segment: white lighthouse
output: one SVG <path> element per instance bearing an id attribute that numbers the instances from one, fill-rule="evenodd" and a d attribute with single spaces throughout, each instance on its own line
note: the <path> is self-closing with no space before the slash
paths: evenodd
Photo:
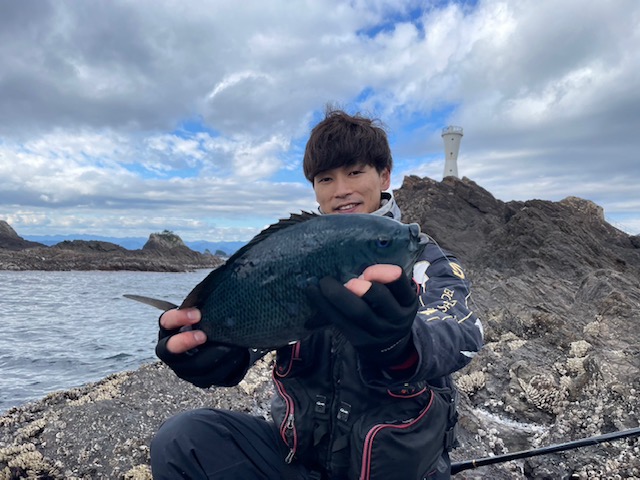
<path id="1" fill-rule="evenodd" d="M 450 126 L 443 128 L 442 135 L 445 151 L 445 164 L 443 178 L 449 176 L 458 177 L 457 160 L 461 139 L 463 135 L 463 128 L 458 126 Z"/>

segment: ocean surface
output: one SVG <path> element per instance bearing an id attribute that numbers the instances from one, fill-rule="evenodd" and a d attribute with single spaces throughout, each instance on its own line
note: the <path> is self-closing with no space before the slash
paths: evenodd
<path id="1" fill-rule="evenodd" d="M 0 414 L 8 409 L 42 397 L 51 392 L 64 390 L 98 380 L 112 373 L 133 369 L 156 359 L 154 351 L 157 334 L 157 320 L 161 310 L 121 297 L 126 293 L 133 293 L 162 299 L 179 304 L 194 286 L 206 276 L 210 270 L 199 270 L 194 272 L 183 273 L 74 271 L 68 272 L 28 271 L 24 272 L 0 271 L 0 310 L 2 314 L 0 330 Z"/>

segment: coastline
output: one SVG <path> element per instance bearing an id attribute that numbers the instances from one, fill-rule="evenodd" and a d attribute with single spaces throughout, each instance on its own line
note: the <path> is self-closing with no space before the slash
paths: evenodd
<path id="1" fill-rule="evenodd" d="M 117 271 L 121 270 L 138 271 L 179 272 L 189 271 L 206 268 L 216 268 L 225 262 L 221 257 L 192 251 L 185 247 L 178 247 L 162 250 L 138 250 L 130 251 L 123 249 L 115 250 L 93 250 L 81 251 L 77 249 L 54 246 L 55 247 L 37 247 L 14 251 L 0 248 L 0 270 L 24 271 L 29 270 L 57 271 L 90 270 Z"/>

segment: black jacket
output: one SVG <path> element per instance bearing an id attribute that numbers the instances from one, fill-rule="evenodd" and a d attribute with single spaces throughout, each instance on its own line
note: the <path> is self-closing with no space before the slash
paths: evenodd
<path id="1" fill-rule="evenodd" d="M 428 478 L 448 478 L 448 451 L 454 443 L 453 428 L 455 421 L 455 391 L 449 376 L 469 363 L 481 348 L 483 339 L 481 322 L 469 308 L 469 283 L 455 257 L 430 241 L 414 267 L 414 279 L 420 288 L 420 307 L 412 328 L 413 341 L 419 356 L 415 369 L 407 374 L 405 380 L 397 380 L 375 367 L 361 362 L 355 350 L 336 329 L 327 329 L 295 344 L 278 350 L 273 375 L 276 392 L 272 404 L 272 417 L 289 449 L 288 462 L 303 462 L 309 469 L 321 471 L 328 478 L 370 479 L 387 478 L 417 479 Z M 238 372 L 238 381 L 251 365 L 247 364 L 243 372 Z M 438 475 L 438 469 L 447 471 Z"/>

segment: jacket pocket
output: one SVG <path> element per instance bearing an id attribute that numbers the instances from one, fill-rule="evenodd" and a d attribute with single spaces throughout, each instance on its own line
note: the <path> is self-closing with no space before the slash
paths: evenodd
<path id="1" fill-rule="evenodd" d="M 382 417 L 382 410 L 379 417 L 374 411 L 366 414 L 355 423 L 351 434 L 350 473 L 349 478 L 357 478 L 361 480 L 378 480 L 394 478 L 411 479 L 421 479 L 428 476 L 435 467 L 444 450 L 445 436 L 447 425 L 448 405 L 440 395 L 429 391 L 423 395 L 429 401 L 416 409 L 415 417 L 389 419 L 391 410 L 387 406 Z M 381 417 L 390 420 L 380 421 Z"/>
<path id="2" fill-rule="evenodd" d="M 300 349 L 301 351 L 301 342 L 296 342 L 295 344 L 279 349 L 276 353 L 276 363 L 273 372 L 275 376 L 281 378 L 289 376 L 293 372 L 295 363 L 301 361 Z"/>

